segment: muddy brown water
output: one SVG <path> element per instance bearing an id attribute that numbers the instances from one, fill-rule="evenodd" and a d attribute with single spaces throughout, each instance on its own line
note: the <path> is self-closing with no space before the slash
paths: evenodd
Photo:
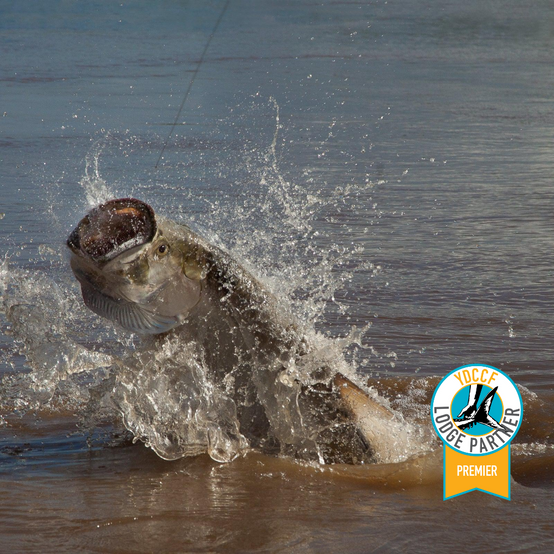
<path id="1" fill-rule="evenodd" d="M 547 0 L 525 5 L 515 1 L 252 2 L 232 0 L 205 56 L 179 123 L 157 170 L 155 164 L 223 2 L 83 2 L 76 0 L 47 6 L 20 2 L 0 2 L 0 258 L 1 323 L 0 552 L 42 552 L 551 552 L 554 547 L 553 361 L 554 357 L 554 226 L 552 222 L 552 56 L 554 13 Z M 134 444 L 119 424 L 101 421 L 97 429 L 84 429 L 82 407 L 88 396 L 87 371 L 67 377 L 78 343 L 90 353 L 88 371 L 102 365 L 102 355 L 133 348 L 133 340 L 84 310 L 65 255 L 65 238 L 87 209 L 107 197 L 138 196 L 166 215 L 187 223 L 251 268 L 313 328 L 334 340 L 365 327 L 360 346 L 351 343 L 344 352 L 360 375 L 408 419 L 430 429 L 428 405 L 438 379 L 462 364 L 481 363 L 501 368 L 519 385 L 524 401 L 524 421 L 512 448 L 512 500 L 506 501 L 477 491 L 443 502 L 441 447 L 406 463 L 360 467 L 319 467 L 253 453 L 223 466 L 203 456 L 166 463 L 141 443 Z M 4 311 L 18 304 L 19 332 Z"/>

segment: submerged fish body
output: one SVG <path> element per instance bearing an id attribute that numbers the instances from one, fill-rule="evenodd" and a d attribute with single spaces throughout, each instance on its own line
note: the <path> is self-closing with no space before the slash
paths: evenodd
<path id="1" fill-rule="evenodd" d="M 72 252 L 71 267 L 80 283 L 85 304 L 95 312 L 129 330 L 146 335 L 145 346 L 121 362 L 112 381 L 114 401 L 119 405 L 126 427 L 167 460 L 207 451 L 217 461 L 230 461 L 249 448 L 328 463 L 360 463 L 392 460 L 384 441 L 374 432 L 390 425 L 394 415 L 319 358 L 293 318 L 283 313 L 273 295 L 227 254 L 184 226 L 156 216 L 151 207 L 136 199 L 119 199 L 105 203 L 89 213 L 69 236 L 68 245 Z"/>

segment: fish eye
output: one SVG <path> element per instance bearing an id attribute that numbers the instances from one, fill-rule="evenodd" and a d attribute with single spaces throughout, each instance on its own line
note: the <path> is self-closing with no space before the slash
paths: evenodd
<path id="1" fill-rule="evenodd" d="M 157 254 L 160 256 L 165 256 L 169 251 L 169 245 L 165 243 L 162 243 L 157 249 Z"/>

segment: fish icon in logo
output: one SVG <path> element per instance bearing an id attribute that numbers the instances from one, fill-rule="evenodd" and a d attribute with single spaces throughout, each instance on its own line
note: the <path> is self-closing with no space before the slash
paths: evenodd
<path id="1" fill-rule="evenodd" d="M 496 421 L 490 414 L 491 406 L 498 388 L 497 386 L 489 392 L 477 408 L 478 401 L 483 387 L 481 384 L 472 384 L 469 388 L 469 396 L 467 405 L 461 411 L 458 416 L 454 421 L 460 430 L 469 429 L 476 424 L 479 423 L 494 429 L 502 430 L 506 430 L 505 426 Z"/>

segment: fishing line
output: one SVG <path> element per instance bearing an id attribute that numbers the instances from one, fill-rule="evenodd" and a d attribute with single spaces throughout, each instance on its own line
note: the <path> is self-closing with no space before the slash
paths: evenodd
<path id="1" fill-rule="evenodd" d="M 157 161 L 154 168 L 157 169 L 169 141 L 172 136 L 193 85 L 196 77 L 202 64 L 211 42 L 212 38 L 213 38 L 230 3 L 230 0 L 227 0 L 222 9 L 210 35 L 209 36 L 203 51 L 198 62 L 191 79 L 173 123 L 171 127 L 168 135 L 165 140 Z"/>

